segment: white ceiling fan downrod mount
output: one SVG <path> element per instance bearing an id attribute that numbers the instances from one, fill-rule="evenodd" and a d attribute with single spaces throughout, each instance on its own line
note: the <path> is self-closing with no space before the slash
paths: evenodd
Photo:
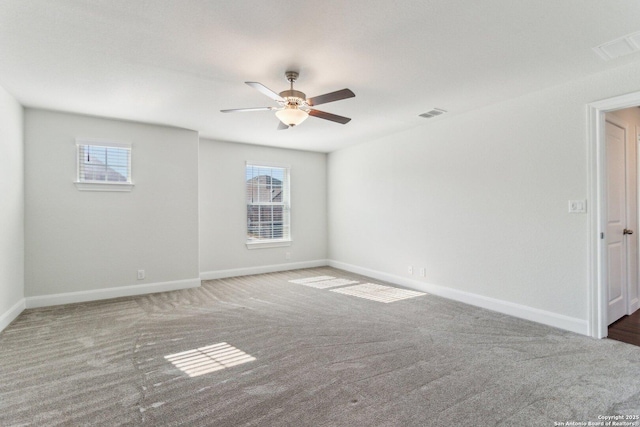
<path id="1" fill-rule="evenodd" d="M 279 95 L 286 100 L 284 106 L 288 108 L 298 108 L 307 106 L 306 101 L 306 94 L 302 92 L 293 89 L 293 83 L 298 79 L 299 73 L 295 71 L 286 71 L 285 74 L 286 79 L 290 82 L 290 89 L 280 92 Z"/>

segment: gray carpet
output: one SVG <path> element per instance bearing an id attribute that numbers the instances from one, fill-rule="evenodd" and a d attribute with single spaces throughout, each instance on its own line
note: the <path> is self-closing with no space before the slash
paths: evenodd
<path id="1" fill-rule="evenodd" d="M 327 267 L 203 282 L 202 288 L 98 302 L 27 310 L 0 335 L 0 426 L 30 425 L 345 426 L 554 426 L 554 422 L 597 421 L 599 416 L 640 415 L 640 348 L 611 340 L 596 340 L 428 295 L 385 304 L 335 292 L 294 283 L 288 280 L 324 275 L 375 283 L 380 282 Z M 220 343 L 225 343 L 256 359 L 191 377 L 164 357 Z"/>

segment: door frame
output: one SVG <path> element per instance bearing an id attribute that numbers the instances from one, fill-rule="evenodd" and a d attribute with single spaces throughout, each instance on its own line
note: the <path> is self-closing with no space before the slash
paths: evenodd
<path id="1" fill-rule="evenodd" d="M 589 255 L 588 266 L 588 308 L 589 312 L 588 323 L 588 335 L 597 338 L 604 338 L 608 335 L 607 309 L 608 297 L 606 259 L 604 253 L 604 240 L 600 238 L 605 229 L 606 209 L 605 131 L 605 113 L 621 109 L 640 106 L 640 91 L 620 96 L 594 102 L 587 105 L 588 168 L 588 179 L 589 199 L 593 205 L 588 211 L 589 228 L 588 237 L 588 251 Z"/>

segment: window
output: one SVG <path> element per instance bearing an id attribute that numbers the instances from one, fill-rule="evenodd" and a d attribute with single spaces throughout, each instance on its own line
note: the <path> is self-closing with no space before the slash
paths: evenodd
<path id="1" fill-rule="evenodd" d="M 77 179 L 75 183 L 79 190 L 108 191 L 131 191 L 133 185 L 131 179 L 131 145 L 127 144 L 79 139 L 76 141 L 77 151 Z"/>
<path id="2" fill-rule="evenodd" d="M 247 244 L 248 248 L 283 246 L 290 244 L 290 207 L 289 168 L 281 166 L 262 165 L 247 163 L 246 170 L 247 230 Z"/>

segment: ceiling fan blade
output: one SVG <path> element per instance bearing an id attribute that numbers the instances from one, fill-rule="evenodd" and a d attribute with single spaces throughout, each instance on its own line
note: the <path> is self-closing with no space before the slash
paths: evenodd
<path id="1" fill-rule="evenodd" d="M 278 109 L 274 107 L 255 107 L 251 108 L 247 108 L 233 109 L 219 110 L 224 113 L 241 112 L 263 111 L 270 111 L 276 109 Z"/>
<path id="2" fill-rule="evenodd" d="M 289 126 L 280 121 L 278 126 L 277 130 L 285 130 L 289 128 Z"/>
<path id="3" fill-rule="evenodd" d="M 333 114 L 313 109 L 310 109 L 308 113 L 312 116 L 339 123 L 344 124 L 348 123 L 352 119 L 346 117 Z"/>
<path id="4" fill-rule="evenodd" d="M 345 99 L 355 97 L 355 94 L 351 90 L 347 89 L 343 89 L 341 90 L 317 96 L 307 99 L 307 105 L 313 106 Z"/>
<path id="5" fill-rule="evenodd" d="M 268 88 L 260 83 L 256 82 L 244 82 L 248 85 L 274 100 L 284 102 L 284 99 L 277 93 Z"/>

